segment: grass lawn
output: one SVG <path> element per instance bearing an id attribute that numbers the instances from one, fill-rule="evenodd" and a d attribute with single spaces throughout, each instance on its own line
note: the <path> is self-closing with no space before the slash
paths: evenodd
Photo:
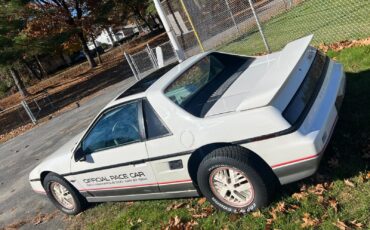
<path id="1" fill-rule="evenodd" d="M 281 49 L 288 42 L 312 33 L 315 35 L 313 43 L 315 45 L 322 43 L 331 43 L 348 39 L 356 39 L 370 37 L 370 0 L 307 0 L 288 11 L 274 17 L 267 22 L 263 24 L 263 29 L 271 49 L 275 51 Z M 247 35 L 220 48 L 223 51 L 245 54 L 252 54 L 266 52 L 258 31 L 252 31 Z"/>
<path id="2" fill-rule="evenodd" d="M 326 152 L 318 173 L 308 179 L 282 187 L 281 193 L 276 195 L 275 202 L 263 210 L 243 216 L 216 211 L 203 199 L 189 199 L 108 203 L 95 206 L 76 217 L 69 217 L 70 229 L 162 229 L 168 227 L 172 229 L 183 229 L 187 226 L 191 226 L 197 229 L 289 229 L 308 228 L 337 229 L 345 225 L 352 229 L 359 225 L 364 229 L 370 228 L 370 120 L 370 46 L 344 49 L 340 52 L 327 52 L 331 57 L 343 63 L 347 74 L 347 92 L 340 115 L 340 119 L 331 142 Z"/>

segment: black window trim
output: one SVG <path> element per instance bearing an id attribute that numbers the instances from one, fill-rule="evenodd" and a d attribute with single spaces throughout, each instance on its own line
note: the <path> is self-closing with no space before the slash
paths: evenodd
<path id="1" fill-rule="evenodd" d="M 145 141 L 150 141 L 166 137 L 172 136 L 173 134 L 172 132 L 156 111 L 147 98 L 142 98 L 142 101 L 146 101 L 151 108 L 154 113 L 159 120 L 165 128 L 166 128 L 167 132 L 166 134 L 150 138 L 148 138 L 147 132 L 148 133 L 144 122 L 145 137 Z M 144 107 L 143 102 L 142 104 L 142 113 L 144 121 L 145 119 Z"/>

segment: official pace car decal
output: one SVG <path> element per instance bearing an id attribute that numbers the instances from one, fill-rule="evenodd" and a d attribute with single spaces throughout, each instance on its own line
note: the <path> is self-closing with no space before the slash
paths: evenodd
<path id="1" fill-rule="evenodd" d="M 136 172 L 134 172 L 119 174 L 106 176 L 87 178 L 83 179 L 83 182 L 88 186 L 105 185 L 129 183 L 133 183 L 138 182 L 147 181 L 148 179 L 144 172 L 140 171 Z"/>

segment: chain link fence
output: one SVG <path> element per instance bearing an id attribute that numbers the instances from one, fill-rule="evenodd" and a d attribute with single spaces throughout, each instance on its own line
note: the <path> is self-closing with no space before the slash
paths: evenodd
<path id="1" fill-rule="evenodd" d="M 176 54 L 172 45 L 169 41 L 167 41 L 155 47 L 151 47 L 147 44 L 146 48 L 136 53 L 132 54 L 125 54 L 125 58 L 126 58 L 135 77 L 139 80 L 151 72 L 157 69 L 170 64 L 176 62 L 177 60 Z"/>
<path id="2" fill-rule="evenodd" d="M 269 52 L 261 36 L 262 31 L 268 46 L 273 51 L 279 50 L 288 42 L 309 34 L 315 34 L 313 44 L 330 43 L 346 40 L 370 37 L 370 0 L 364 0 L 211 0 L 165 0 L 161 3 L 166 13 L 168 20 L 187 56 L 191 56 L 204 50 L 217 49 L 225 51 L 243 54 L 255 54 Z M 262 27 L 258 27 L 258 21 Z"/>
<path id="3" fill-rule="evenodd" d="M 310 34 L 314 34 L 313 46 L 323 43 L 332 43 L 340 41 L 366 38 L 370 36 L 370 0 L 211 0 L 163 0 L 161 4 L 167 16 L 168 21 L 187 57 L 192 56 L 201 52 L 214 49 L 239 54 L 255 55 L 279 50 L 291 41 Z M 133 71 L 139 78 L 158 68 L 158 61 L 163 57 L 164 62 L 160 65 L 166 65 L 177 60 L 176 56 L 170 41 L 160 45 L 163 53 L 159 59 L 157 49 L 148 47 L 142 51 L 129 55 Z"/>
<path id="4" fill-rule="evenodd" d="M 48 115 L 50 110 L 56 110 L 48 94 L 44 93 L 35 98 L 24 100 L 19 104 L 0 111 L 0 135 L 4 134 L 14 129 L 30 123 L 30 120 L 34 124 L 36 124 L 38 119 L 47 115 Z"/>

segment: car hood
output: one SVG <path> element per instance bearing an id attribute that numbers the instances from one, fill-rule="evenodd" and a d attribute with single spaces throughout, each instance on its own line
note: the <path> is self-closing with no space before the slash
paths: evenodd
<path id="1" fill-rule="evenodd" d="M 208 112 L 206 116 L 209 116 L 236 111 L 240 111 L 267 106 L 272 100 L 286 82 L 289 77 L 299 63 L 308 48 L 313 36 L 311 35 L 289 43 L 282 51 L 259 57 L 256 57 L 250 65 L 226 91 L 218 100 Z"/>

